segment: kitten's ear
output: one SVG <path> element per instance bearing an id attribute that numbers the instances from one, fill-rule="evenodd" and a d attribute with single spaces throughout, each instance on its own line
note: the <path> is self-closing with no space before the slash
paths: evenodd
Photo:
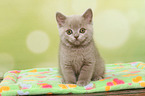
<path id="1" fill-rule="evenodd" d="M 91 9 L 89 9 L 91 8 L 87 9 L 83 15 L 81 16 L 84 17 L 85 20 L 89 23 L 93 22 L 92 21 L 93 14 Z"/>
<path id="2" fill-rule="evenodd" d="M 59 26 L 60 27 L 62 27 L 65 22 L 66 18 L 67 17 L 62 14 L 63 13 L 57 12 L 56 15 L 56 19 Z"/>

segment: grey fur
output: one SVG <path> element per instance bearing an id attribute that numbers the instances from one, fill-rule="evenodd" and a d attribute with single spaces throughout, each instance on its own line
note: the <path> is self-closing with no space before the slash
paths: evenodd
<path id="1" fill-rule="evenodd" d="M 80 86 L 84 86 L 86 85 L 92 80 L 96 81 L 97 80 L 104 78 L 105 69 L 104 62 L 99 53 L 95 45 L 93 38 L 93 34 L 92 15 L 93 17 L 92 10 L 90 9 L 88 9 L 84 14 L 80 16 L 76 15 L 67 17 L 62 14 L 58 12 L 56 14 L 56 20 L 57 20 L 60 37 L 59 60 L 59 67 L 60 75 L 61 73 L 63 80 L 61 80 L 65 83 L 77 84 Z M 68 35 L 65 31 L 69 29 L 70 29 L 74 32 L 70 35 Z M 87 32 L 83 33 L 79 33 L 80 28 L 85 28 Z M 75 38 L 76 34 L 78 37 L 78 39 Z"/>

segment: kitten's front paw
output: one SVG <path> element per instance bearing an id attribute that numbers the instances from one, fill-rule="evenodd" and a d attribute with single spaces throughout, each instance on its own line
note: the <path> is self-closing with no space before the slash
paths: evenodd
<path id="1" fill-rule="evenodd" d="M 80 80 L 82 81 L 77 81 L 77 85 L 81 86 L 85 86 L 90 83 L 89 82 L 89 81 Z"/>

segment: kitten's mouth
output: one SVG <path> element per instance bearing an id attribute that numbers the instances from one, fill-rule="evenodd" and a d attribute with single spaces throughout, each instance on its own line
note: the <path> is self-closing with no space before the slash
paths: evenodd
<path id="1" fill-rule="evenodd" d="M 80 43 L 80 41 L 78 40 L 74 40 L 76 41 L 72 42 L 67 39 L 65 40 L 71 45 L 79 45 Z"/>
<path id="2" fill-rule="evenodd" d="M 82 41 L 81 41 L 77 39 L 73 42 L 72 42 L 67 39 L 66 39 L 68 43 L 75 46 L 79 46 L 83 44 L 85 42 L 87 38 L 86 38 Z"/>
<path id="3" fill-rule="evenodd" d="M 80 45 L 80 41 L 79 40 L 75 40 L 74 44 L 76 45 Z"/>

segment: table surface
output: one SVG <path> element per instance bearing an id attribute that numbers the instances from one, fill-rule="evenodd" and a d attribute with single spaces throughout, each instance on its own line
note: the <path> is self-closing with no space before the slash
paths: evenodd
<path id="1" fill-rule="evenodd" d="M 142 89 L 135 89 L 123 90 L 117 91 L 103 92 L 94 93 L 82 94 L 75 94 L 61 95 L 49 95 L 43 94 L 45 95 L 35 95 L 38 96 L 107 96 L 105 95 L 110 96 L 145 96 L 145 89 L 141 88 Z M 0 79 L 0 83 L 2 80 L 3 79 Z"/>
<path id="2" fill-rule="evenodd" d="M 36 95 L 39 96 L 145 96 L 145 89 L 132 89 L 128 90 L 123 90 L 117 91 L 103 92 L 95 93 L 83 94 L 79 94 L 73 95 L 75 94 L 63 95 Z"/>

